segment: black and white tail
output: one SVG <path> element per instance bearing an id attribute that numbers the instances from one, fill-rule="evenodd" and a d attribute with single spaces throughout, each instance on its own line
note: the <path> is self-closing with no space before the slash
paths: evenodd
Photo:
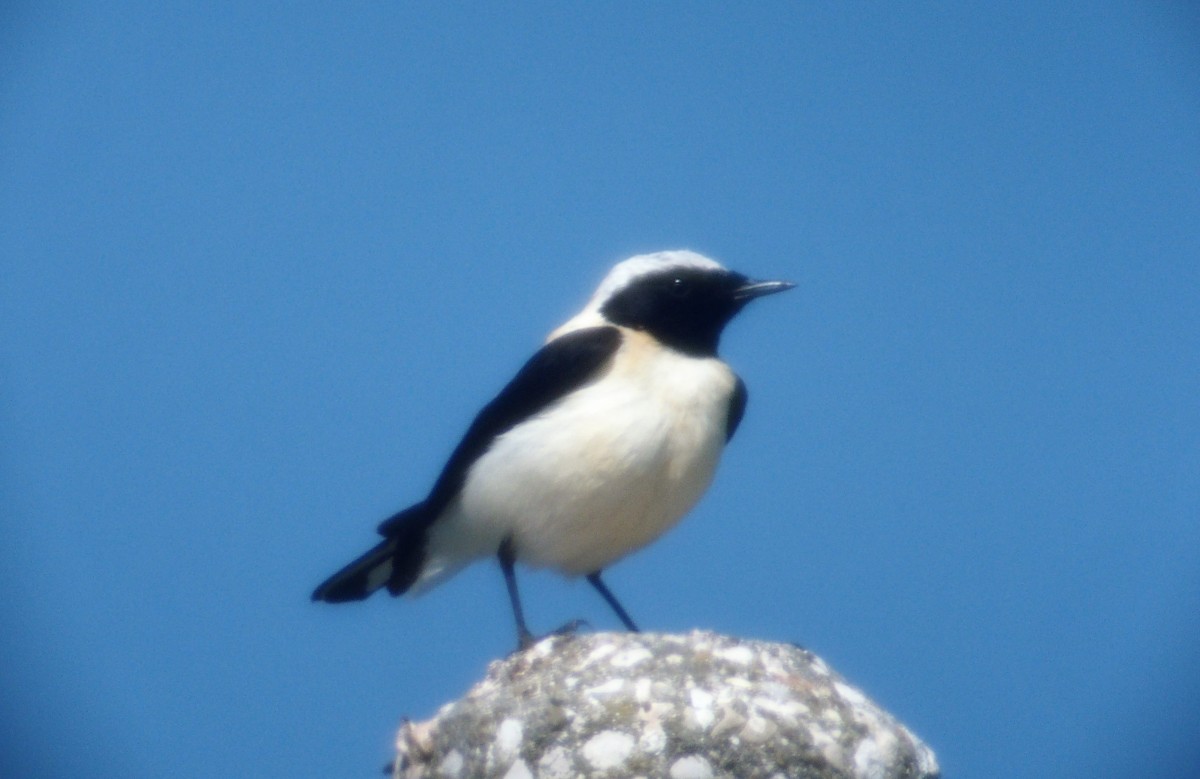
<path id="1" fill-rule="evenodd" d="M 422 503 L 399 513 L 385 522 L 380 529 L 387 537 L 373 548 L 338 571 L 317 587 L 311 600 L 338 603 L 365 599 L 374 592 L 386 586 L 392 596 L 406 592 L 419 575 L 424 560 L 425 532 L 428 525 L 428 513 Z"/>
<path id="2" fill-rule="evenodd" d="M 312 596 L 312 600 L 337 603 L 364 599 L 377 590 L 386 585 L 391 578 L 393 570 L 393 560 L 396 548 L 396 539 L 386 539 L 369 551 L 344 567 L 317 587 Z"/>

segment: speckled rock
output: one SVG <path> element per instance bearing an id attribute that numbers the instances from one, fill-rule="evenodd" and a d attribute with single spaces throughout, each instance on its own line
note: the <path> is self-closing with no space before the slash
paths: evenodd
<path id="1" fill-rule="evenodd" d="M 396 779 L 435 777 L 447 779 L 575 779 L 579 777 L 669 777 L 673 779 L 765 779 L 938 777 L 939 771 L 934 753 L 898 722 L 811 653 L 795 646 L 737 639 L 705 632 L 686 635 L 605 633 L 552 637 L 489 667 L 487 677 L 460 700 L 446 705 L 428 722 L 406 722 L 397 736 Z"/>

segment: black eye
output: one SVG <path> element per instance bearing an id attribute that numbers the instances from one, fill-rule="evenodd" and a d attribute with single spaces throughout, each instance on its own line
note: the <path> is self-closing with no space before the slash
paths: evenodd
<path id="1" fill-rule="evenodd" d="M 674 277 L 671 281 L 668 287 L 669 292 L 673 297 L 680 298 L 688 296 L 692 290 L 692 285 L 689 279 L 681 277 Z"/>

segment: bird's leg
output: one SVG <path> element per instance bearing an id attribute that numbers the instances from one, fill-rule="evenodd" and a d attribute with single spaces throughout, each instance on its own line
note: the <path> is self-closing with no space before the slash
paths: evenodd
<path id="1" fill-rule="evenodd" d="M 508 538 L 501 544 L 498 554 L 499 563 L 504 577 L 516 623 L 518 640 L 518 651 L 523 650 L 535 643 L 535 638 L 526 625 L 523 611 L 518 592 L 514 568 L 515 554 L 511 538 Z"/>
<path id="2" fill-rule="evenodd" d="M 587 581 L 596 589 L 616 614 L 628 630 L 632 632 L 640 632 L 628 614 L 602 580 L 600 570 L 586 576 Z"/>

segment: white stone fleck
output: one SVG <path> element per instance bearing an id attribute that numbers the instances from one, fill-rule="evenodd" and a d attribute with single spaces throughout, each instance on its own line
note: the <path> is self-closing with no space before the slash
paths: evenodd
<path id="1" fill-rule="evenodd" d="M 823 676 L 828 676 L 829 672 L 829 668 L 823 660 L 818 657 L 814 657 L 810 667 L 816 673 Z"/>
<path id="2" fill-rule="evenodd" d="M 917 746 L 919 770 L 927 774 L 934 774 L 938 773 L 938 765 L 935 756 L 931 750 L 922 743 Z"/>
<path id="3" fill-rule="evenodd" d="M 635 699 L 640 703 L 645 703 L 649 701 L 651 697 L 652 687 L 652 680 L 648 678 L 640 678 L 635 683 Z"/>
<path id="4" fill-rule="evenodd" d="M 612 654 L 616 651 L 616 645 L 611 643 L 607 643 L 599 646 L 588 654 L 581 664 L 586 665 L 590 665 Z"/>
<path id="5" fill-rule="evenodd" d="M 757 692 L 761 696 L 768 696 L 774 700 L 782 702 L 791 700 L 793 697 L 791 690 L 787 685 L 777 682 L 761 682 L 758 686 Z"/>
<path id="6" fill-rule="evenodd" d="M 523 760 L 516 760 L 504 775 L 503 779 L 534 779 L 534 776 L 527 765 Z"/>
<path id="7" fill-rule="evenodd" d="M 653 722 L 642 728 L 638 740 L 638 748 L 643 752 L 651 754 L 655 754 L 660 752 L 666 747 L 667 741 L 666 733 L 661 724 L 657 722 Z"/>
<path id="8" fill-rule="evenodd" d="M 641 705 L 637 712 L 638 721 L 644 726 L 652 724 L 657 725 L 676 711 L 676 707 L 669 703 L 661 701 L 654 701 Z"/>
<path id="9" fill-rule="evenodd" d="M 628 758 L 634 748 L 635 742 L 632 736 L 618 731 L 609 730 L 598 733 L 587 741 L 584 745 L 582 751 L 584 758 L 597 770 L 603 770 L 616 768 L 622 765 Z"/>
<path id="10" fill-rule="evenodd" d="M 689 708 L 686 713 L 684 720 L 685 724 L 694 729 L 701 730 L 705 730 L 715 721 L 715 713 L 713 709 L 709 708 Z"/>
<path id="11" fill-rule="evenodd" d="M 649 650 L 640 646 L 634 646 L 619 652 L 613 656 L 610 663 L 613 667 L 622 668 L 628 668 L 652 658 L 653 656 Z"/>
<path id="12" fill-rule="evenodd" d="M 720 650 L 714 653 L 716 657 L 720 658 L 732 663 L 740 665 L 746 665 L 752 662 L 756 655 L 750 647 L 742 645 Z"/>
<path id="13" fill-rule="evenodd" d="M 755 710 L 772 716 L 782 724 L 788 727 L 796 727 L 800 716 L 808 712 L 808 708 L 801 703 L 794 701 L 779 701 L 769 698 L 754 698 L 751 704 Z"/>
<path id="14" fill-rule="evenodd" d="M 851 710 L 854 721 L 866 727 L 867 730 L 886 730 L 890 728 L 880 719 L 877 712 L 873 710 L 868 706 L 861 706 Z"/>
<path id="15" fill-rule="evenodd" d="M 830 708 L 822 711 L 820 715 L 821 719 L 826 722 L 828 726 L 834 729 L 839 729 L 845 724 L 840 712 L 838 710 Z"/>
<path id="16" fill-rule="evenodd" d="M 762 743 L 773 737 L 778 731 L 778 726 L 770 720 L 759 716 L 754 716 L 747 721 L 745 726 L 739 734 L 741 738 L 750 743 Z"/>
<path id="17" fill-rule="evenodd" d="M 874 730 L 872 735 L 863 739 L 855 749 L 853 759 L 856 775 L 873 779 L 878 778 L 883 779 L 894 761 L 894 754 L 897 744 L 897 740 L 891 732 L 880 730 Z"/>
<path id="18" fill-rule="evenodd" d="M 438 767 L 438 772 L 443 776 L 455 779 L 461 775 L 464 763 L 463 755 L 457 750 L 451 750 L 443 759 Z"/>
<path id="19" fill-rule="evenodd" d="M 715 725 L 710 732 L 710 736 L 715 739 L 720 737 L 726 733 L 741 728 L 746 722 L 746 718 L 731 708 L 727 708 L 722 710 L 722 717 Z"/>
<path id="20" fill-rule="evenodd" d="M 503 721 L 497 729 L 495 740 L 495 758 L 498 763 L 504 764 L 516 757 L 523 737 L 523 727 L 521 722 L 516 719 L 510 718 Z"/>
<path id="21" fill-rule="evenodd" d="M 866 702 L 866 698 L 860 691 L 841 682 L 834 682 L 833 685 L 838 694 L 848 703 L 854 706 L 860 706 Z"/>
<path id="22" fill-rule="evenodd" d="M 584 694 L 590 697 L 609 697 L 621 693 L 628 684 L 626 680 L 619 678 L 614 678 L 602 684 L 584 690 Z"/>
<path id="23" fill-rule="evenodd" d="M 707 760 L 700 756 L 692 755 L 678 759 L 669 768 L 669 776 L 673 779 L 712 779 L 714 775 L 712 767 Z"/>
<path id="24" fill-rule="evenodd" d="M 819 730 L 813 730 L 811 734 L 814 746 L 830 765 L 848 772 L 849 768 L 844 750 L 829 734 Z"/>
<path id="25" fill-rule="evenodd" d="M 538 779 L 571 779 L 574 775 L 573 765 L 570 753 L 564 747 L 553 747 L 542 756 L 538 763 Z"/>
<path id="26" fill-rule="evenodd" d="M 783 663 L 776 657 L 769 655 L 760 655 L 763 671 L 768 675 L 776 677 L 785 677 L 789 675 Z"/>
<path id="27" fill-rule="evenodd" d="M 710 708 L 713 704 L 714 700 L 714 696 L 707 691 L 699 688 L 693 688 L 689 695 L 692 706 L 698 708 Z"/>

